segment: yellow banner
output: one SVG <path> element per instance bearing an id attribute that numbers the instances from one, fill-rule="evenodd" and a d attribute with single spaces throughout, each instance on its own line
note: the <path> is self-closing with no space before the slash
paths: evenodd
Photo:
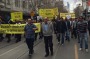
<path id="1" fill-rule="evenodd" d="M 75 13 L 69 13 L 71 14 L 67 13 L 60 13 L 60 17 L 64 18 L 64 20 L 67 16 L 68 15 L 72 16 L 71 17 L 71 18 L 75 18 Z"/>
<path id="2" fill-rule="evenodd" d="M 54 9 L 54 14 L 55 16 L 59 15 L 58 8 L 54 8 L 53 11 Z"/>
<path id="3" fill-rule="evenodd" d="M 19 21 L 23 20 L 23 13 L 21 12 L 12 12 L 11 15 L 11 21 Z"/>
<path id="4" fill-rule="evenodd" d="M 24 34 L 24 28 L 26 24 L 1 24 L 0 27 L 0 33 L 9 34 Z M 34 23 L 38 29 L 39 30 L 34 31 L 37 33 L 41 31 L 40 27 L 41 29 L 41 27 L 40 23 Z"/>
<path id="5" fill-rule="evenodd" d="M 58 8 L 54 8 L 52 9 L 39 9 L 39 15 L 43 17 L 43 18 L 48 17 L 49 19 L 53 19 L 53 16 L 54 18 L 57 14 L 58 16 Z"/>

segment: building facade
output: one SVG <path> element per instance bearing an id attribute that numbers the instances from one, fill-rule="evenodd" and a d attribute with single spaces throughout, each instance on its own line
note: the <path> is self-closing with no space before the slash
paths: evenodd
<path id="1" fill-rule="evenodd" d="M 0 0 L 0 10 L 7 11 L 17 11 L 28 12 L 26 13 L 30 12 L 30 11 L 32 7 L 31 6 L 30 7 L 31 3 L 30 1 L 32 0 Z"/>
<path id="2" fill-rule="evenodd" d="M 19 11 L 23 12 L 24 16 L 25 19 L 25 16 L 30 16 L 30 11 L 33 9 L 32 6 L 33 8 L 32 3 L 33 0 L 0 0 L 0 17 L 1 15 L 2 19 L 7 20 L 5 19 L 10 19 L 10 16 L 11 12 Z"/>

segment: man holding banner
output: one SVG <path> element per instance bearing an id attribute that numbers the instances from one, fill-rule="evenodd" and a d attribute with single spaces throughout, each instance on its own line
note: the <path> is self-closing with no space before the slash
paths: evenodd
<path id="1" fill-rule="evenodd" d="M 33 48 L 35 36 L 35 30 L 37 30 L 36 26 L 33 24 L 31 19 L 28 19 L 28 23 L 25 27 L 24 29 L 25 33 L 26 42 L 29 49 L 29 55 L 31 56 L 32 55 L 34 51 Z"/>

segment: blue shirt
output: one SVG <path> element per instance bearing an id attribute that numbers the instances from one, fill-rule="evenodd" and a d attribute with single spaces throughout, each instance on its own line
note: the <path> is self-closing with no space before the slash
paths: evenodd
<path id="1" fill-rule="evenodd" d="M 29 39 L 30 38 L 35 38 L 35 31 L 32 29 L 37 27 L 33 24 L 27 24 L 24 29 L 25 33 L 25 37 Z"/>
<path id="2" fill-rule="evenodd" d="M 48 24 L 45 24 L 44 27 L 45 31 L 49 30 L 48 29 Z"/>

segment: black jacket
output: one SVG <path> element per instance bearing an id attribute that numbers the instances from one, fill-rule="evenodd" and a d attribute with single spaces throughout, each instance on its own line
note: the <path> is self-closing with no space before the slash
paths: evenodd
<path id="1" fill-rule="evenodd" d="M 66 29 L 67 30 L 65 21 L 57 21 L 56 23 L 56 27 L 57 33 L 65 33 Z"/>
<path id="2" fill-rule="evenodd" d="M 66 30 L 70 30 L 71 29 L 70 22 L 71 21 L 66 21 L 66 28 L 67 26 Z"/>
<path id="3" fill-rule="evenodd" d="M 90 19 L 88 22 L 88 28 L 90 31 Z"/>

